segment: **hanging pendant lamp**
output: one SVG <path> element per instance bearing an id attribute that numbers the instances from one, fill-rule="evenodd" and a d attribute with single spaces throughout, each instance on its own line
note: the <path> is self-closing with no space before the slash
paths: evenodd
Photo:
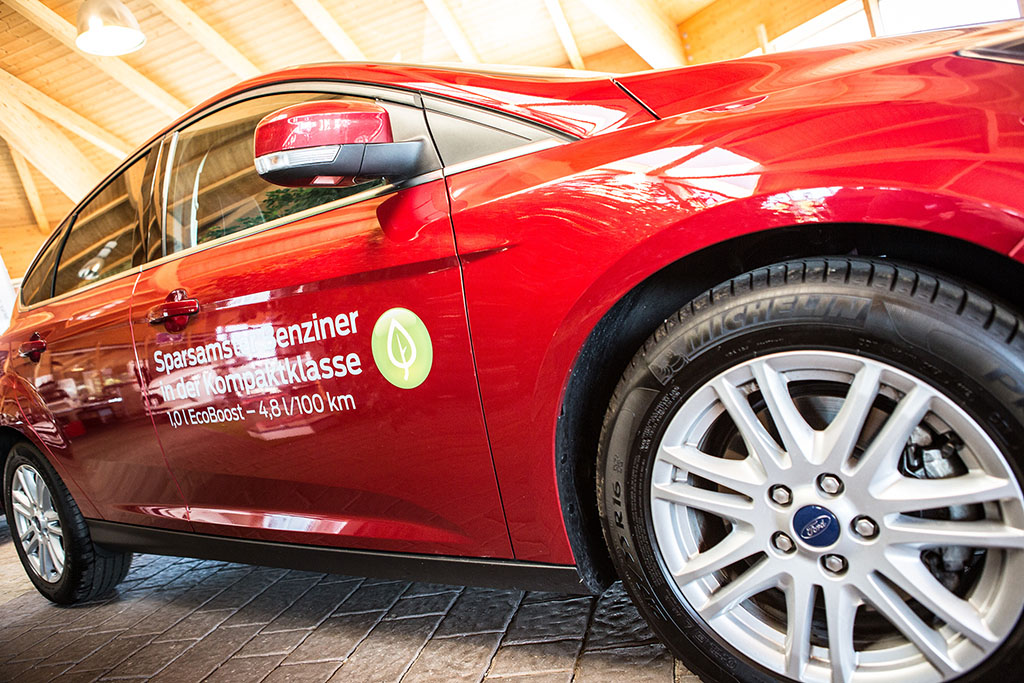
<path id="1" fill-rule="evenodd" d="M 90 54 L 102 56 L 118 56 L 138 50 L 145 44 L 146 39 L 131 11 L 120 0 L 84 0 L 78 12 L 76 46 L 82 51 Z"/>

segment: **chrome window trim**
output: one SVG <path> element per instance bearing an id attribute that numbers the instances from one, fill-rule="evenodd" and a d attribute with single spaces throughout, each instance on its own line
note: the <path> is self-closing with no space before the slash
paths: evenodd
<path id="1" fill-rule="evenodd" d="M 19 306 L 19 311 L 24 312 L 30 311 L 40 307 L 58 303 L 81 293 L 87 292 L 101 285 L 106 285 L 121 279 L 130 275 L 137 275 L 142 272 L 143 266 L 134 266 L 133 268 L 107 277 L 92 283 L 39 302 L 30 306 Z"/>
<path id="2" fill-rule="evenodd" d="M 462 172 L 479 168 L 540 151 L 567 144 L 565 140 L 552 139 L 541 140 L 475 159 L 446 166 L 442 170 L 446 178 Z"/>
<path id="3" fill-rule="evenodd" d="M 441 170 L 435 170 L 399 183 L 389 183 L 371 188 L 358 193 L 270 221 L 176 252 L 82 287 L 42 301 L 29 307 L 19 306 L 19 311 L 29 311 L 42 306 L 59 302 L 74 295 L 88 291 L 100 285 L 104 285 L 131 274 L 139 274 L 152 268 L 184 258 L 207 249 L 219 246 L 338 208 L 375 198 L 429 182 L 444 179 Z"/>
<path id="4" fill-rule="evenodd" d="M 962 57 L 979 59 L 983 60 L 1013 64 L 1018 65 L 1024 65 L 1024 57 L 1015 57 L 1005 53 L 1000 53 L 990 49 L 982 48 L 976 49 L 965 49 L 959 50 L 956 54 Z"/>
<path id="5" fill-rule="evenodd" d="M 225 244 L 335 209 L 450 176 L 565 144 L 577 140 L 563 132 L 502 112 L 481 108 L 487 113 L 537 128 L 551 134 L 551 138 L 530 143 L 501 152 L 443 167 L 397 183 L 389 183 L 331 202 L 251 227 L 150 261 L 99 281 L 41 301 L 29 306 L 24 306 L 21 292 L 18 298 L 18 311 L 29 311 L 90 290 L 96 287 L 205 250 Z M 302 79 L 257 86 L 229 96 L 182 120 L 129 155 L 72 209 L 67 218 L 71 222 L 56 239 L 65 239 L 80 209 L 137 159 L 170 139 L 173 146 L 180 131 L 198 121 L 227 107 L 255 98 L 278 94 L 308 92 L 373 98 L 425 110 L 424 96 L 414 91 L 369 83 L 339 80 Z M 476 109 L 474 105 L 455 100 L 445 107 L 447 98 L 431 95 L 435 112 L 458 116 L 456 110 Z M 154 182 L 168 182 L 169 175 L 164 168 L 160 174 L 155 175 Z M 165 215 L 166 190 L 165 186 L 157 211 Z M 31 272 L 45 248 L 41 248 L 25 274 Z M 163 226 L 166 216 L 161 214 L 160 221 Z M 162 239 L 166 242 L 166 232 L 162 230 Z M 167 155 L 168 164 L 173 157 L 172 153 Z M 55 268 L 59 266 L 59 253 Z"/>
<path id="6" fill-rule="evenodd" d="M 285 225 L 339 208 L 358 203 L 443 178 L 441 170 L 434 170 L 399 183 L 388 183 L 298 212 L 207 241 L 148 262 L 139 267 L 142 272 L 150 269 L 208 249 L 223 245 Z"/>

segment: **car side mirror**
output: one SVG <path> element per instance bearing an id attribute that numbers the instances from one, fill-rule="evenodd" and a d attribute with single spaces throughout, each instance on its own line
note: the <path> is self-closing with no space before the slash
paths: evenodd
<path id="1" fill-rule="evenodd" d="M 254 138 L 255 166 L 260 177 L 276 185 L 295 187 L 348 185 L 363 177 L 403 178 L 414 175 L 420 166 L 424 143 L 420 140 L 394 142 L 388 111 L 374 102 L 327 100 L 301 103 L 283 108 L 265 117 L 256 127 Z"/>

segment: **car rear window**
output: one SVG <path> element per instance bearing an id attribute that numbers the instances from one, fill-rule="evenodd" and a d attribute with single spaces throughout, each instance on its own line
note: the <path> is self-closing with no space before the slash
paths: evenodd
<path id="1" fill-rule="evenodd" d="M 53 295 L 58 296 L 131 269 L 134 264 L 134 253 L 141 247 L 139 225 L 142 179 L 146 166 L 146 156 L 143 156 L 128 167 L 76 211 L 74 222 L 61 254 Z"/>
<path id="2" fill-rule="evenodd" d="M 32 306 L 52 296 L 53 278 L 53 270 L 62 240 L 63 226 L 55 231 L 54 237 L 49 240 L 44 249 L 24 278 L 21 289 L 21 300 L 24 306 Z"/>

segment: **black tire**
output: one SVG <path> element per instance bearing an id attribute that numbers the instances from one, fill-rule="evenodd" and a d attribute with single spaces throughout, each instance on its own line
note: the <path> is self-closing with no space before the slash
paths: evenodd
<path id="1" fill-rule="evenodd" d="M 638 608 L 671 651 L 705 681 L 771 681 L 792 679 L 757 662 L 708 626 L 667 575 L 653 530 L 651 480 L 657 447 L 671 419 L 689 397 L 726 370 L 775 352 L 817 350 L 846 353 L 883 362 L 934 386 L 972 417 L 999 449 L 1019 487 L 1024 478 L 1024 340 L 1021 317 L 992 298 L 941 276 L 918 269 L 876 260 L 836 257 L 783 263 L 746 273 L 703 293 L 664 323 L 637 353 L 616 388 L 603 424 L 597 464 L 597 497 L 606 541 L 618 572 Z M 1007 637 L 980 664 L 954 680 L 987 682 L 1016 669 L 1024 653 L 1024 621 L 1018 616 Z M 1024 584 L 1018 597 L 1024 606 Z"/>
<path id="2" fill-rule="evenodd" d="M 128 574 L 133 554 L 108 550 L 93 543 L 86 522 L 73 498 L 57 473 L 36 447 L 27 442 L 18 442 L 12 448 L 7 459 L 4 474 L 4 497 L 5 511 L 16 549 L 27 574 L 39 592 L 53 603 L 68 605 L 100 597 L 111 592 Z M 63 544 L 65 555 L 64 568 L 56 581 L 46 581 L 31 567 L 20 539 L 13 509 L 12 494 L 15 471 L 25 464 L 38 472 L 48 488 L 63 531 Z"/>

